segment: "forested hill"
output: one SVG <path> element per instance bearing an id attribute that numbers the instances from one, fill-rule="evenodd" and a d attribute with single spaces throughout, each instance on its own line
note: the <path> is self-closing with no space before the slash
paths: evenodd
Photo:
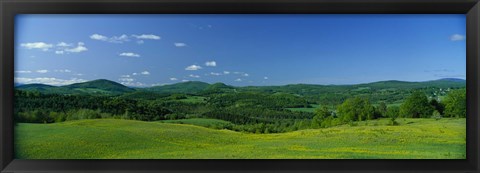
<path id="1" fill-rule="evenodd" d="M 29 84 L 16 86 L 16 89 L 22 90 L 35 91 L 47 94 L 58 94 L 103 95 L 120 95 L 127 94 L 129 98 L 135 98 L 135 96 L 143 97 L 148 95 L 157 96 L 168 94 L 186 94 L 201 95 L 219 93 L 248 92 L 256 92 L 275 93 L 280 92 L 308 96 L 315 96 L 328 94 L 351 95 L 365 94 L 375 92 L 386 92 L 397 93 L 401 91 L 409 91 L 413 89 L 422 89 L 427 92 L 439 92 L 450 88 L 462 88 L 466 86 L 466 80 L 447 78 L 437 80 L 421 82 L 392 81 L 383 81 L 363 84 L 345 85 L 325 85 L 303 84 L 294 84 L 279 86 L 258 86 L 236 87 L 227 85 L 223 83 L 219 83 L 209 84 L 204 82 L 194 81 L 185 82 L 168 85 L 158 86 L 146 88 L 131 88 L 115 82 L 103 79 L 96 80 L 68 85 L 62 86 L 53 86 L 41 84 Z"/>
<path id="2" fill-rule="evenodd" d="M 118 83 L 111 81 L 103 79 L 100 79 L 81 83 L 77 83 L 69 85 L 61 86 L 53 86 L 41 84 L 34 84 L 20 85 L 16 86 L 16 89 L 32 91 L 37 91 L 41 93 L 50 94 L 78 94 L 113 95 L 119 95 L 135 91 L 136 89 L 128 87 Z"/>

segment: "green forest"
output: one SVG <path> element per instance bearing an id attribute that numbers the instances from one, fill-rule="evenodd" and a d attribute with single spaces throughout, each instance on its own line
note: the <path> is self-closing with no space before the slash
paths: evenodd
<path id="1" fill-rule="evenodd" d="M 17 147 L 21 147 L 25 153 L 18 153 L 17 158 L 38 158 L 46 152 L 32 151 L 27 150 L 32 145 L 41 145 L 45 148 L 53 146 L 44 146 L 45 142 L 38 138 L 35 144 L 29 143 L 35 139 L 24 137 L 43 130 L 37 128 L 58 127 L 54 125 L 74 124 L 80 122 L 91 122 L 96 120 L 100 122 L 116 120 L 120 121 L 131 120 L 132 124 L 137 124 L 138 121 L 166 126 L 174 125 L 179 128 L 192 127 L 188 129 L 203 128 L 210 129 L 209 133 L 229 131 L 246 135 L 290 135 L 313 130 L 317 132 L 326 130 L 335 135 L 334 128 L 351 129 L 367 127 L 380 134 L 371 139 L 374 141 L 393 137 L 376 130 L 383 130 L 391 128 L 406 128 L 413 124 L 440 127 L 441 134 L 456 134 L 460 142 L 455 143 L 456 148 L 448 154 L 438 156 L 434 158 L 464 158 L 465 139 L 464 134 L 466 111 L 466 96 L 465 81 L 457 79 L 444 79 L 422 82 L 386 81 L 352 85 L 323 85 L 295 84 L 280 86 L 257 86 L 237 87 L 219 83 L 210 84 L 196 81 L 146 88 L 132 88 L 110 81 L 101 79 L 92 81 L 64 86 L 53 86 L 38 84 L 18 85 L 15 90 L 14 117 L 17 130 Z M 397 156 L 389 156 L 361 154 L 354 157 L 369 157 L 378 158 L 387 157 L 397 158 Z M 430 143 L 436 146 L 442 145 L 442 136 L 441 135 Z M 167 158 L 196 158 L 200 156 L 175 155 Z M 455 127 L 444 129 L 449 132 L 441 132 L 450 122 L 454 122 Z M 336 155 L 332 158 L 349 158 L 354 156 L 346 155 Z M 80 158 L 104 158 L 100 154 Z M 135 155 L 112 157 L 114 158 L 136 158 Z M 157 155 L 142 158 L 162 158 L 166 155 Z M 414 158 L 431 158 L 430 155 L 419 155 Z M 53 154 L 51 158 L 67 157 Z M 418 136 L 430 133 L 422 130 Z M 212 156 L 216 158 L 231 158 L 223 156 Z M 235 158 L 251 158 L 243 155 Z M 278 158 L 290 158 L 292 155 Z M 443 139 L 452 138 L 446 135 Z M 311 156 L 305 158 L 316 158 Z"/>

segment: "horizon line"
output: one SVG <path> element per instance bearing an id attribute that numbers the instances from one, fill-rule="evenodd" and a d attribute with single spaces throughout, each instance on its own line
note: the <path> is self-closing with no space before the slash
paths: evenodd
<path id="1" fill-rule="evenodd" d="M 65 85 L 52 85 L 40 83 L 31 83 L 27 84 L 21 83 L 15 83 L 14 81 L 14 86 L 15 88 L 20 86 L 29 85 L 45 85 L 54 87 L 58 87 L 67 86 L 75 84 L 86 83 L 99 80 L 104 80 L 116 83 L 126 87 L 133 88 L 148 88 L 161 86 L 165 86 L 178 84 L 192 82 L 199 82 L 206 83 L 212 85 L 212 84 L 221 83 L 229 86 L 240 87 L 264 86 L 266 87 L 271 86 L 277 86 L 298 85 L 310 85 L 331 86 L 341 86 L 358 85 L 375 83 L 382 82 L 391 82 L 395 81 L 400 82 L 408 82 L 412 83 L 419 82 L 426 82 L 451 79 L 452 80 L 459 80 L 466 81 L 466 79 L 460 78 L 441 78 L 430 80 L 421 81 L 417 81 L 395 80 L 396 79 L 388 80 L 383 80 L 368 82 L 363 83 L 345 84 L 324 84 L 302 83 L 293 83 L 289 84 L 273 85 L 248 85 L 242 86 L 230 85 L 223 82 L 213 82 L 213 83 L 201 81 L 187 81 L 174 83 L 159 85 L 154 85 L 142 87 L 138 86 L 128 86 L 112 80 L 107 79 L 103 79 L 99 78 L 101 79 L 96 79 L 90 80 L 83 82 L 74 83 Z"/>

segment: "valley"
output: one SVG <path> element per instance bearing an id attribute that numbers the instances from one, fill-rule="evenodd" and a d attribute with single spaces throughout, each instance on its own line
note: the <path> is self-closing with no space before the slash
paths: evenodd
<path id="1" fill-rule="evenodd" d="M 405 158 L 424 159 L 436 159 L 440 158 L 461 159 L 466 157 L 465 80 L 445 79 L 421 82 L 384 81 L 365 84 L 347 85 L 322 85 L 296 84 L 280 86 L 255 86 L 239 87 L 218 83 L 210 84 L 196 81 L 146 88 L 130 88 L 112 81 L 100 79 L 83 83 L 61 86 L 51 86 L 39 84 L 17 85 L 15 93 L 16 150 L 16 159 L 60 159 L 64 158 L 85 159 L 164 159 L 171 158 L 228 159 L 261 158 L 270 159 L 331 158 L 347 159 L 356 158 L 376 159 L 381 158 L 401 159 Z"/>

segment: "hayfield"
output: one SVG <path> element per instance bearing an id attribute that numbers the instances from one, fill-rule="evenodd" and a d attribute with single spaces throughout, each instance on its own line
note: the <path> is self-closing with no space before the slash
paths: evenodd
<path id="1" fill-rule="evenodd" d="M 357 158 L 378 159 L 465 159 L 466 151 L 465 119 L 444 119 L 439 120 L 431 119 L 398 119 L 399 126 L 388 126 L 388 119 L 375 120 L 358 123 L 354 126 L 345 125 L 323 129 L 314 129 L 274 134 L 257 134 L 243 133 L 226 130 L 216 130 L 193 125 L 135 121 L 129 120 L 104 119 L 69 121 L 61 123 L 45 124 L 32 124 L 20 123 L 15 128 L 15 157 L 19 159 L 168 159 L 172 158 L 191 159 L 286 159 L 322 158 L 327 159 L 353 159 Z"/>
<path id="2" fill-rule="evenodd" d="M 190 119 L 169 120 L 163 120 L 158 122 L 181 124 L 187 124 L 205 127 L 216 127 L 214 126 L 220 127 L 224 127 L 222 126 L 233 124 L 230 122 L 226 121 L 217 119 L 199 118 L 192 118 Z"/>

